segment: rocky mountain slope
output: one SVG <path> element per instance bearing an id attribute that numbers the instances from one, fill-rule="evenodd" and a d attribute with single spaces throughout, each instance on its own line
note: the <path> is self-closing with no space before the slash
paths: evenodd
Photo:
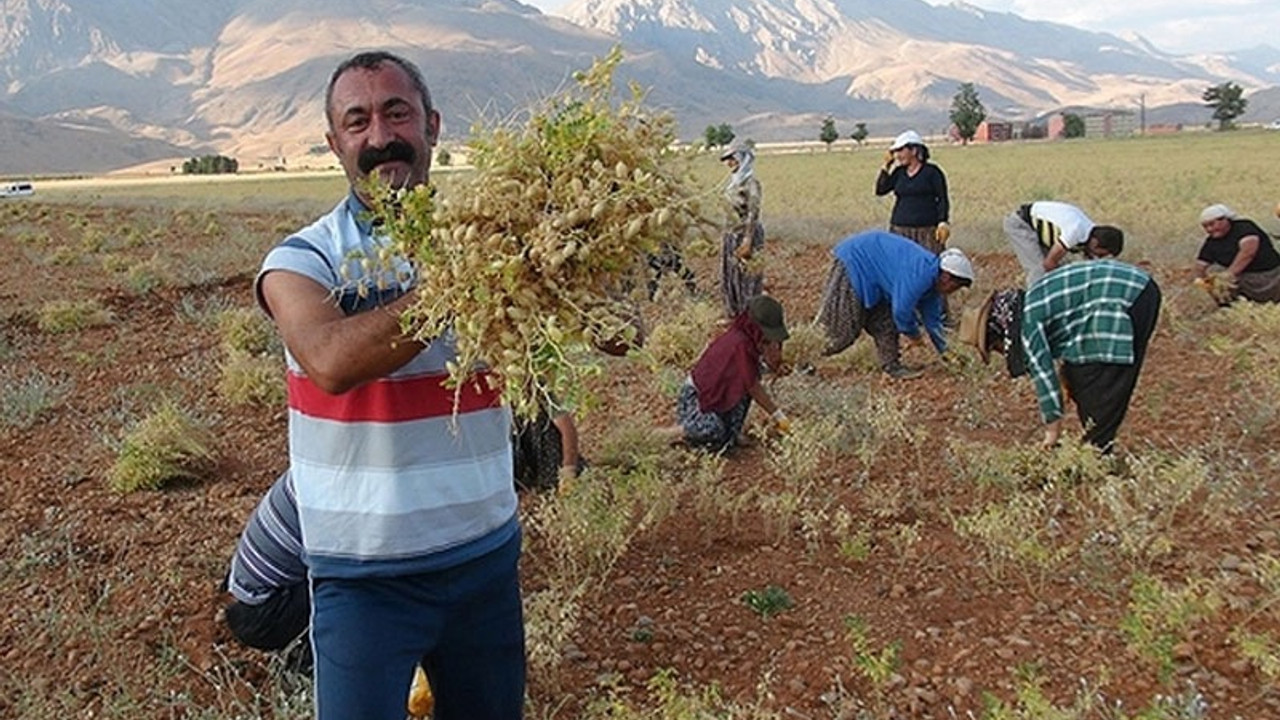
<path id="1" fill-rule="evenodd" d="M 1129 40 L 1052 23 L 1028 21 L 1010 13 L 990 12 L 960 2 L 938 7 L 917 0 L 623 0 L 576 0 L 563 13 L 574 22 L 732 73 L 790 79 L 808 83 L 840 82 L 849 96 L 887 100 L 905 109 L 936 110 L 947 107 L 959 82 L 974 82 L 989 109 L 1008 117 L 1025 117 L 1061 105 L 1130 105 L 1142 94 L 1149 105 L 1182 102 L 1199 95 L 1207 84 L 1227 78 L 1251 89 L 1280 84 L 1280 52 L 1259 51 L 1239 59 L 1224 57 L 1179 58 L 1163 53 L 1141 38 Z"/>
<path id="2" fill-rule="evenodd" d="M 323 88 L 334 65 L 357 49 L 386 47 L 422 65 L 445 117 L 446 141 L 459 141 L 475 121 L 503 118 L 568 82 L 569 75 L 620 41 L 628 53 L 619 78 L 651 88 L 651 101 L 676 113 L 684 137 L 697 138 L 706 125 L 727 122 L 758 140 L 808 137 L 828 113 L 844 124 L 863 120 L 884 133 L 907 122 L 940 124 L 957 82 L 975 82 L 992 113 L 1025 118 L 1058 106 L 1128 104 L 1141 93 L 1149 106 L 1196 99 L 1207 84 L 1229 78 L 1251 89 L 1280 84 L 1280 52 L 1266 47 L 1248 55 L 1181 58 L 1163 54 L 1148 44 L 956 5 L 938 8 L 915 0 L 579 0 L 556 18 L 512 0 L 166 0 L 0 0 L 0 111 L 21 122 L 7 122 L 0 174 L 66 171 L 43 143 L 56 130 L 66 156 L 83 158 L 82 172 L 111 169 L 126 157 L 165 160 L 212 150 L 236 156 L 243 167 L 329 161 L 323 147 Z"/>

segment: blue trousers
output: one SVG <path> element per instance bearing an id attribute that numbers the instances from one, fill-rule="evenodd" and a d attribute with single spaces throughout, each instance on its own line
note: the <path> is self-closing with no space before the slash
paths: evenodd
<path id="1" fill-rule="evenodd" d="M 525 652 L 522 611 L 517 569 L 521 543 L 520 534 L 496 550 L 459 566 L 424 574 L 389 578 L 313 579 L 312 641 L 315 652 L 315 689 L 316 715 L 319 720 L 403 720 L 415 665 L 422 661 L 435 697 L 434 720 L 517 720 L 522 717 L 525 683 Z"/>

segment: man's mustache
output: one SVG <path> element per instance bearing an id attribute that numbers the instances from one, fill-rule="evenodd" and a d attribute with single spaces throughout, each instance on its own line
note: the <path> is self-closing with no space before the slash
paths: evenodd
<path id="1" fill-rule="evenodd" d="M 381 148 L 365 148 L 358 154 L 357 165 L 362 173 L 367 174 L 380 164 L 392 161 L 401 161 L 412 165 L 416 159 L 416 153 L 414 148 L 406 142 L 398 140 L 394 140 Z"/>

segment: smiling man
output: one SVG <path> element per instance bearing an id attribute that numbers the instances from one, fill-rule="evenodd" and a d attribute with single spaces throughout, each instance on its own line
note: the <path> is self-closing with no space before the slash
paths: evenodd
<path id="1" fill-rule="evenodd" d="M 510 415 L 486 382 L 465 382 L 455 409 L 455 391 L 445 385 L 455 348 L 449 336 L 424 344 L 402 336 L 398 318 L 413 299 L 413 268 L 405 257 L 366 270 L 355 258 L 376 258 L 386 239 L 376 234 L 368 216 L 370 175 L 398 189 L 426 183 L 440 123 L 421 73 L 411 63 L 387 52 L 357 54 L 334 70 L 326 92 L 327 140 L 349 179 L 350 194 L 325 216 L 287 238 L 267 254 L 255 285 L 260 306 L 274 319 L 286 347 L 290 458 L 304 558 L 311 585 L 311 637 L 314 650 L 316 713 L 321 720 L 356 718 L 402 720 L 405 691 L 419 662 L 427 670 L 436 697 L 435 720 L 520 718 L 525 678 L 523 622 L 517 572 L 521 538 L 512 479 Z"/>

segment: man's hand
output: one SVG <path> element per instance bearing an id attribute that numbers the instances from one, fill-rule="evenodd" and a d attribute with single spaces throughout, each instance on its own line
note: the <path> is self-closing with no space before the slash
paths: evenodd
<path id="1" fill-rule="evenodd" d="M 936 240 L 941 246 L 946 247 L 951 234 L 948 222 L 942 222 L 937 225 L 935 233 Z"/>
<path id="2" fill-rule="evenodd" d="M 1061 434 L 1062 419 L 1060 418 L 1045 424 L 1044 435 L 1042 442 L 1042 447 L 1049 448 L 1056 446 L 1058 444 Z"/>

